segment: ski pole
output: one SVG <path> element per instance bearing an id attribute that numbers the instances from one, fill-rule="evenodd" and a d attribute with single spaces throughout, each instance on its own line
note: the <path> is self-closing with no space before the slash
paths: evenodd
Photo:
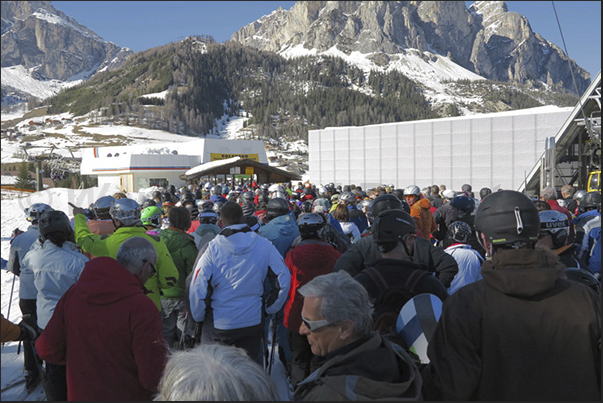
<path id="1" fill-rule="evenodd" d="M 268 371 L 268 375 L 271 375 L 271 372 L 274 361 L 274 357 L 276 341 L 277 331 L 277 325 L 276 314 L 271 316 L 271 320 L 273 324 L 273 329 L 271 345 L 270 359 Z"/>
<path id="2" fill-rule="evenodd" d="M 13 274 L 13 279 L 11 289 L 10 297 L 9 301 L 8 310 L 7 314 L 6 319 L 10 320 L 10 313 L 12 302 L 14 290 L 15 281 L 16 275 Z"/>

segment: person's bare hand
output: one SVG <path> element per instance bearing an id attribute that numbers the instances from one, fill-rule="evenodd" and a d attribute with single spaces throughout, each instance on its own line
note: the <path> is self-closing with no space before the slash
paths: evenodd
<path id="1" fill-rule="evenodd" d="M 85 209 L 76 206 L 70 202 L 67 203 L 73 208 L 73 216 L 77 215 L 78 214 L 85 214 Z"/>

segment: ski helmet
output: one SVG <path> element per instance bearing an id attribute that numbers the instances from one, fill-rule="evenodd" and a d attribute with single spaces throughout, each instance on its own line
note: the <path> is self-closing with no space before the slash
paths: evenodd
<path id="1" fill-rule="evenodd" d="M 40 216 L 38 224 L 40 235 L 45 237 L 49 234 L 53 232 L 58 232 L 60 231 L 69 234 L 73 232 L 68 216 L 63 212 L 59 210 L 47 210 Z"/>
<path id="2" fill-rule="evenodd" d="M 313 203 L 309 201 L 304 201 L 301 205 L 301 211 L 304 213 L 308 213 L 312 212 L 313 207 Z"/>
<path id="3" fill-rule="evenodd" d="M 25 212 L 27 216 L 27 220 L 31 222 L 37 222 L 38 220 L 44 212 L 49 211 L 53 211 L 54 209 L 50 206 L 48 204 L 42 203 L 35 203 L 25 210 Z"/>
<path id="4" fill-rule="evenodd" d="M 197 204 L 198 208 L 202 211 L 212 210 L 213 204 L 210 200 L 200 200 Z"/>
<path id="5" fill-rule="evenodd" d="M 585 194 L 580 204 L 580 209 L 584 211 L 592 209 L 598 209 L 600 212 L 601 202 L 601 193 L 597 191 L 592 191 Z"/>
<path id="6" fill-rule="evenodd" d="M 219 201 L 218 201 L 214 203 L 212 208 L 214 212 L 218 214 L 219 216 L 221 208 L 224 204 L 223 202 Z"/>
<path id="7" fill-rule="evenodd" d="M 156 206 L 149 206 L 142 209 L 141 214 L 141 221 L 143 225 L 151 225 L 157 227 L 159 227 L 161 223 L 161 217 L 163 213 L 162 209 Z"/>
<path id="8" fill-rule="evenodd" d="M 111 218 L 110 211 L 111 205 L 117 200 L 113 196 L 109 195 L 101 197 L 93 204 L 92 209 L 97 219 L 102 220 L 107 220 Z"/>
<path id="9" fill-rule="evenodd" d="M 319 205 L 320 205 L 325 207 L 327 211 L 330 209 L 330 204 L 327 198 L 317 198 L 312 202 L 313 208 Z"/>
<path id="10" fill-rule="evenodd" d="M 408 186 L 404 189 L 403 194 L 404 196 L 408 196 L 413 195 L 417 197 L 420 197 L 421 193 L 421 189 L 417 186 L 415 185 L 411 185 L 409 186 Z"/>
<path id="11" fill-rule="evenodd" d="M 356 200 L 356 196 L 350 191 L 346 191 L 339 197 L 339 201 L 343 201 L 347 207 L 348 206 L 351 205 L 355 205 Z"/>
<path id="12" fill-rule="evenodd" d="M 474 199 L 467 196 L 457 196 L 450 201 L 451 206 L 456 208 L 466 214 L 471 214 L 475 207 L 475 203 Z"/>
<path id="13" fill-rule="evenodd" d="M 158 204 L 152 199 L 145 199 L 140 205 L 142 210 L 143 210 L 148 207 L 155 206 Z"/>
<path id="14" fill-rule="evenodd" d="M 161 200 L 162 196 L 162 193 L 160 191 L 156 190 L 157 191 L 153 191 L 152 196 L 153 199 Z"/>
<path id="15" fill-rule="evenodd" d="M 248 191 L 245 191 L 247 192 L 243 192 L 240 196 L 240 200 L 241 199 L 248 202 L 254 203 L 254 199 L 255 197 L 253 193 Z"/>
<path id="16" fill-rule="evenodd" d="M 221 195 L 222 193 L 222 187 L 220 185 L 216 185 L 211 188 L 211 194 L 214 195 Z"/>
<path id="17" fill-rule="evenodd" d="M 566 244 L 569 232 L 569 221 L 566 215 L 556 210 L 545 210 L 539 212 L 540 221 L 541 223 L 540 234 L 551 234 L 553 241 L 553 248 L 556 249 L 565 245 Z"/>
<path id="18" fill-rule="evenodd" d="M 372 212 L 374 217 L 376 217 L 381 213 L 387 210 L 396 209 L 402 209 L 402 203 L 397 197 L 392 194 L 383 194 L 374 199 L 372 206 Z"/>
<path id="19" fill-rule="evenodd" d="M 585 190 L 579 190 L 575 192 L 573 196 L 573 199 L 579 201 L 577 202 L 581 202 L 583 198 L 587 193 Z"/>
<path id="20" fill-rule="evenodd" d="M 447 189 L 442 192 L 442 196 L 446 199 L 451 200 L 455 198 L 457 194 L 454 190 L 450 189 Z"/>
<path id="21" fill-rule="evenodd" d="M 396 196 L 398 199 L 403 200 L 404 200 L 404 189 L 394 189 L 392 192 L 392 194 Z"/>
<path id="22" fill-rule="evenodd" d="M 479 196 L 480 194 L 480 199 L 482 199 L 483 201 L 484 198 L 492 193 L 492 191 L 490 188 L 486 187 L 480 189 Z"/>
<path id="23" fill-rule="evenodd" d="M 141 210 L 139 204 L 135 200 L 126 198 L 116 200 L 111 206 L 110 209 L 110 214 L 111 218 L 122 223 L 124 226 L 128 227 L 135 226 L 141 223 L 140 219 L 141 217 Z"/>
<path id="24" fill-rule="evenodd" d="M 457 242 L 462 243 L 467 243 L 472 232 L 470 225 L 463 221 L 455 221 L 448 226 L 448 232 L 451 238 Z"/>
<path id="25" fill-rule="evenodd" d="M 279 216 L 284 215 L 289 213 L 289 205 L 287 201 L 282 198 L 276 197 L 269 200 L 266 206 L 266 214 L 267 218 L 271 219 Z M 311 207 L 311 202 L 310 205 Z"/>
<path id="26" fill-rule="evenodd" d="M 403 237 L 404 235 L 416 233 L 417 229 L 415 220 L 410 215 L 401 209 L 396 208 L 384 211 L 377 216 L 372 227 L 372 231 L 373 240 L 378 246 L 379 251 L 383 253 L 391 251 Z"/>
<path id="27" fill-rule="evenodd" d="M 300 235 L 304 238 L 318 237 L 318 231 L 323 228 L 326 224 L 326 222 L 322 215 L 317 213 L 308 213 L 301 215 L 298 219 L 298 224 Z"/>
<path id="28" fill-rule="evenodd" d="M 479 206 L 475 219 L 475 228 L 479 233 L 483 233 L 493 246 L 508 246 L 514 248 L 519 248 L 537 241 L 540 228 L 540 219 L 535 205 L 528 197 L 516 191 L 504 190 L 489 195 Z"/>
<path id="29" fill-rule="evenodd" d="M 191 220 L 195 220 L 198 216 L 199 212 L 197 205 L 194 201 L 188 200 L 187 200 L 183 203 L 183 207 L 187 208 L 189 211 L 191 216 Z"/>
<path id="30" fill-rule="evenodd" d="M 171 193 L 167 192 L 163 192 L 162 194 L 162 198 L 161 199 L 162 203 L 169 202 L 167 203 L 172 203 L 173 201 Z"/>

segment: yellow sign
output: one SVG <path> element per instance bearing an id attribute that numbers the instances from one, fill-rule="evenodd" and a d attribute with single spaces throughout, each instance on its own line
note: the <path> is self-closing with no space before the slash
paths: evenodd
<path id="1" fill-rule="evenodd" d="M 250 175 L 248 176 L 254 175 L 254 168 L 252 167 L 246 167 L 245 170 L 245 175 Z"/>
<path id="2" fill-rule="evenodd" d="M 210 160 L 213 161 L 222 160 L 232 158 L 237 156 L 242 158 L 243 159 L 249 159 L 254 161 L 259 162 L 258 154 L 232 154 L 214 153 L 210 153 Z"/>

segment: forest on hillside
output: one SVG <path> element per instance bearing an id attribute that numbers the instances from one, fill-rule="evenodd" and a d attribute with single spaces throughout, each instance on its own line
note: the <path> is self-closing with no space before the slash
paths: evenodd
<path id="1" fill-rule="evenodd" d="M 119 70 L 101 73 L 80 85 L 66 90 L 48 100 L 49 113 L 71 112 L 79 116 L 95 110 L 99 110 L 102 118 L 193 136 L 206 135 L 216 129 L 216 120 L 224 116 L 238 116 L 241 112 L 250 119 L 246 123 L 256 138 L 267 139 L 287 138 L 288 140 L 307 139 L 308 130 L 324 128 L 330 126 L 364 125 L 426 119 L 439 117 L 438 112 L 432 109 L 417 85 L 399 72 L 364 72 L 338 58 L 321 56 L 286 59 L 274 53 L 261 51 L 233 42 L 218 44 L 210 36 L 199 36 L 137 53 Z M 512 89 L 504 89 L 504 101 L 515 109 L 541 105 L 534 98 Z M 162 92 L 168 90 L 166 98 L 147 98 L 142 95 Z M 456 107 L 450 104 L 444 114 L 451 117 L 459 113 Z"/>

